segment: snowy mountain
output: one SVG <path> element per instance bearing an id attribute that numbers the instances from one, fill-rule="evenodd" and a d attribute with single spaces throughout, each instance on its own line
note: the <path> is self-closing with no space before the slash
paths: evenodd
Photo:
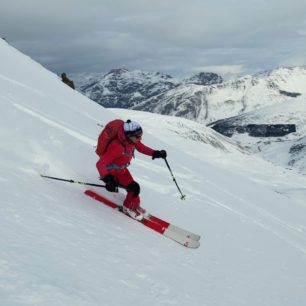
<path id="1" fill-rule="evenodd" d="M 164 74 L 157 72 L 150 72 L 137 70 L 131 71 L 124 69 L 114 69 L 106 74 L 76 74 L 71 76 L 76 81 L 77 89 L 91 99 L 105 107 L 128 108 L 133 108 L 142 102 L 166 92 L 182 84 L 189 84 L 208 85 L 222 83 L 222 77 L 214 73 L 199 73 L 189 78 L 181 80 L 175 79 L 169 75 Z"/>
<path id="2" fill-rule="evenodd" d="M 115 69 L 104 76 L 95 76 L 87 74 L 77 76 L 79 89 L 87 96 L 105 107 L 120 107 L 182 117 L 206 124 L 222 119 L 239 115 L 267 106 L 291 101 L 300 96 L 305 96 L 306 67 L 295 67 L 293 68 L 279 68 L 274 70 L 245 76 L 224 83 L 221 76 L 211 73 L 200 73 L 195 76 L 180 81 L 164 74 L 139 71 L 129 71 L 125 69 Z"/>
<path id="3" fill-rule="evenodd" d="M 89 74 L 83 74 L 83 78 L 80 74 L 76 75 L 72 75 L 72 78 L 76 79 L 77 88 L 88 97 L 105 107 L 130 108 L 144 100 L 173 88 L 177 85 L 177 81 L 170 76 L 156 72 L 146 72 L 138 70 L 133 71 L 129 71 L 126 69 L 114 69 L 105 75 Z"/>
<path id="4" fill-rule="evenodd" d="M 221 76 L 215 73 L 205 72 L 201 72 L 189 78 L 183 79 L 182 83 L 185 84 L 204 85 L 210 85 L 219 84 L 223 82 L 223 80 Z"/>
<path id="5" fill-rule="evenodd" d="M 235 116 L 264 107 L 285 102 L 290 103 L 292 100 L 301 95 L 305 96 L 306 68 L 302 67 L 294 68 L 281 68 L 268 72 L 252 75 L 245 76 L 237 79 L 217 84 L 207 86 L 195 85 L 182 85 L 145 101 L 134 107 L 132 109 L 147 111 L 169 115 L 183 117 L 207 124 L 222 119 Z"/>
<path id="6" fill-rule="evenodd" d="M 0 58 L 1 62 L 0 81 L 1 140 L 0 145 L 0 297 L 1 305 L 10 306 L 33 305 L 54 306 L 155 305 L 299 306 L 306 304 L 306 247 L 306 234 L 305 177 L 269 163 L 238 148 L 235 142 L 198 123 L 189 120 L 123 109 L 107 110 L 62 83 L 58 77 L 0 39 Z M 97 160 L 94 149 L 100 128 L 97 123 L 103 124 L 119 116 L 124 119 L 131 118 L 140 122 L 144 130 L 143 142 L 154 148 L 168 150 L 168 160 L 181 187 L 188 198 L 182 203 L 168 170 L 162 160 L 153 160 L 138 153 L 130 168 L 141 187 L 142 205 L 154 214 L 201 235 L 202 245 L 196 250 L 187 249 L 151 231 L 133 220 L 94 201 L 83 194 L 85 188 L 80 185 L 42 179 L 39 173 L 99 183 L 95 164 Z M 97 191 L 119 202 L 125 194 L 109 194 L 104 189 Z"/>

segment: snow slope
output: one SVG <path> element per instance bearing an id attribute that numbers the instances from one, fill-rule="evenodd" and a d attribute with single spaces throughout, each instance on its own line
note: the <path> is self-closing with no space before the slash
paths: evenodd
<path id="1" fill-rule="evenodd" d="M 172 119 L 151 114 L 116 110 L 117 114 L 105 109 L 64 85 L 56 76 L 0 40 L 0 111 L 1 115 L 0 170 L 0 304 L 7 306 L 41 305 L 46 306 L 151 305 L 268 305 L 304 305 L 306 301 L 306 235 L 305 178 L 269 164 L 235 149 L 234 143 L 225 142 L 207 129 L 203 130 L 204 141 L 186 139 L 186 135 L 200 132 L 200 127 L 185 120 L 181 126 L 179 120 L 169 124 Z M 187 195 L 187 201 L 181 203 L 178 193 L 162 160 L 154 160 L 139 154 L 130 169 L 141 184 L 143 206 L 153 213 L 201 235 L 203 244 L 196 250 L 186 249 L 83 195 L 84 188 L 78 185 L 42 179 L 37 173 L 42 173 L 98 183 L 94 147 L 99 130 L 97 123 L 105 123 L 118 115 L 124 118 L 133 116 L 145 126 L 144 142 L 156 149 L 163 148 L 168 151 L 170 164 L 182 189 Z M 212 146 L 212 139 L 223 144 L 226 149 Z M 117 200 L 123 195 L 112 195 Z"/>

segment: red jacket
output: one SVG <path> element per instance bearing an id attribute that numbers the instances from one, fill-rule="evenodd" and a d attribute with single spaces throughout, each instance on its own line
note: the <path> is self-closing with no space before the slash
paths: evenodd
<path id="1" fill-rule="evenodd" d="M 103 177 L 109 173 L 112 169 L 119 170 L 125 168 L 129 165 L 131 161 L 134 156 L 134 151 L 135 149 L 141 153 L 147 155 L 152 156 L 154 151 L 154 150 L 146 146 L 140 141 L 136 144 L 130 143 L 125 136 L 122 126 L 118 133 L 118 138 L 114 139 L 108 146 L 105 154 L 101 158 L 99 162 L 98 161 L 99 166 L 98 168 L 100 176 Z"/>

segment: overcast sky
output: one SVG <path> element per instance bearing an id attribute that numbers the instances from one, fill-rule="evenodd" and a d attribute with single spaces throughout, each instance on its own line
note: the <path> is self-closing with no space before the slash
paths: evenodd
<path id="1" fill-rule="evenodd" d="M 152 0 L 0 0 L 0 35 L 17 48 L 56 73 L 106 72 L 114 68 L 122 68 L 164 72 L 176 76 L 187 76 L 202 71 L 212 71 L 224 75 L 228 73 L 246 74 L 282 66 L 295 66 L 306 65 L 306 0 Z"/>

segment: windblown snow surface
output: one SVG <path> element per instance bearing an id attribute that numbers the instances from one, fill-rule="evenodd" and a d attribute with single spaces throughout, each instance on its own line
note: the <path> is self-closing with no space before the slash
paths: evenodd
<path id="1" fill-rule="evenodd" d="M 250 305 L 257 306 L 306 305 L 306 180 L 304 176 L 270 164 L 243 152 L 227 139 L 204 127 L 191 121 L 138 112 L 118 110 L 114 112 L 107 110 L 63 84 L 56 76 L 0 39 L 0 112 L 1 116 L 0 143 L 0 306 L 34 305 L 51 306 L 146 305 L 208 305 L 229 306 Z M 141 185 L 142 205 L 154 214 L 202 236 L 200 249 L 187 249 L 119 213 L 83 195 L 84 186 L 40 178 L 39 173 L 95 183 L 99 183 L 94 148 L 102 124 L 118 117 L 140 121 L 144 129 L 143 142 L 155 149 L 167 149 L 169 163 L 183 192 L 187 195 L 187 201 L 182 201 L 163 160 L 153 160 L 138 153 L 130 168 L 135 178 Z M 119 201 L 123 194 L 108 194 L 103 190 L 99 191 Z"/>

